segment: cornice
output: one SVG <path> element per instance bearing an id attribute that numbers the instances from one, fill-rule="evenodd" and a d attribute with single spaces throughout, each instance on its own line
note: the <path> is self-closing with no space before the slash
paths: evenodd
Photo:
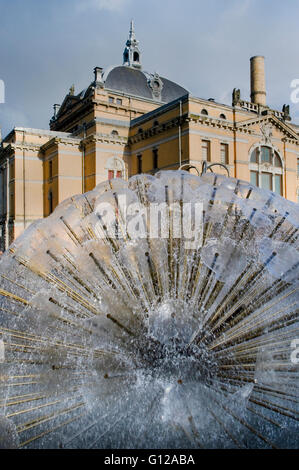
<path id="1" fill-rule="evenodd" d="M 95 142 L 107 143 L 112 144 L 127 145 L 128 141 L 128 137 L 116 136 L 115 137 L 110 134 L 107 134 L 97 133 L 95 134 L 90 135 L 83 139 L 81 139 L 80 146 L 81 147 L 90 143 L 97 143 Z"/>
<path id="2" fill-rule="evenodd" d="M 80 138 L 62 137 L 54 137 L 40 147 L 42 152 L 44 152 L 50 148 L 55 145 L 63 144 L 73 146 L 79 146 L 81 141 L 81 139 Z"/>
<path id="3" fill-rule="evenodd" d="M 170 130 L 179 126 L 181 126 L 188 122 L 188 115 L 187 113 L 181 116 L 178 116 L 168 121 L 153 127 L 144 130 L 140 127 L 137 133 L 129 137 L 128 141 L 129 145 L 140 142 L 147 139 L 151 137 L 162 133 L 166 131 L 166 130 Z"/>
<path id="4" fill-rule="evenodd" d="M 198 123 L 204 125 L 206 125 L 212 127 L 219 128 L 228 129 L 233 131 L 235 129 L 234 126 L 233 122 L 219 118 L 214 117 L 202 114 L 198 114 L 190 113 L 188 116 L 187 120 L 190 122 Z"/>
<path id="5" fill-rule="evenodd" d="M 41 146 L 37 144 L 32 143 L 28 143 L 16 142 L 15 143 L 11 143 L 4 149 L 12 153 L 13 154 L 15 150 L 25 150 L 30 151 L 37 152 L 40 150 Z"/>

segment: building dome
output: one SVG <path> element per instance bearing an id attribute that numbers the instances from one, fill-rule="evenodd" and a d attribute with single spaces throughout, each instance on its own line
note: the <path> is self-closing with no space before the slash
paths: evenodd
<path id="1" fill-rule="evenodd" d="M 115 67 L 108 73 L 105 83 L 105 88 L 136 96 L 159 101 L 167 103 L 176 99 L 188 93 L 188 91 L 179 85 L 157 74 L 152 74 L 144 72 L 137 68 L 124 65 Z"/>

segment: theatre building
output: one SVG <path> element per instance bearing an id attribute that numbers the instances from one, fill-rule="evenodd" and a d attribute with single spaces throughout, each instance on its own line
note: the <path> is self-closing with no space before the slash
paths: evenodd
<path id="1" fill-rule="evenodd" d="M 245 101 L 236 87 L 232 92 L 232 104 L 228 105 L 192 96 L 188 90 L 176 83 L 155 73 L 145 72 L 142 67 L 142 58 L 132 22 L 123 54 L 123 65 L 105 70 L 95 66 L 93 81 L 78 94 L 72 86 L 61 105 L 55 104 L 49 130 L 16 127 L 2 140 L 0 148 L 0 249 L 4 250 L 21 232 L 35 220 L 48 216 L 60 202 L 73 195 L 91 190 L 102 181 L 112 178 L 127 178 L 138 173 L 154 173 L 161 170 L 187 169 L 194 166 L 193 171 L 201 171 L 202 162 L 221 163 L 228 168 L 230 176 L 249 181 L 258 186 L 275 192 L 296 203 L 298 196 L 299 127 L 291 123 L 288 106 L 284 105 L 282 110 L 274 110 L 267 104 L 264 65 L 264 56 L 255 56 L 250 59 L 251 96 Z M 225 168 L 218 166 L 216 172 L 226 172 Z"/>

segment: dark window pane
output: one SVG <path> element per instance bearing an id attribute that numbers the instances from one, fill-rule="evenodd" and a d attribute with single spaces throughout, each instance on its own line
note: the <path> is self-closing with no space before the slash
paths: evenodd
<path id="1" fill-rule="evenodd" d="M 253 171 L 250 171 L 250 180 L 251 184 L 256 185 L 254 186 L 258 186 L 258 173 Z"/>
<path id="2" fill-rule="evenodd" d="M 275 192 L 281 195 L 282 195 L 282 176 L 280 175 L 275 175 Z"/>
<path id="3" fill-rule="evenodd" d="M 281 168 L 282 166 L 280 158 L 277 154 L 276 152 L 275 154 L 274 161 L 274 165 L 275 167 L 279 167 Z"/>
<path id="4" fill-rule="evenodd" d="M 49 193 L 48 200 L 49 198 L 49 213 L 50 215 L 53 211 L 53 194 L 51 190 Z"/>
<path id="5" fill-rule="evenodd" d="M 138 174 L 142 173 L 142 155 L 137 155 L 137 172 Z"/>
<path id="6" fill-rule="evenodd" d="M 153 149 L 153 169 L 158 169 L 158 149 Z"/>
<path id="7" fill-rule="evenodd" d="M 272 190 L 272 174 L 270 173 L 262 173 L 262 177 L 261 186 L 263 189 Z"/>
<path id="8" fill-rule="evenodd" d="M 268 147 L 264 147 L 264 145 L 261 149 L 261 161 L 264 162 L 270 163 L 271 159 L 271 149 Z"/>
<path id="9" fill-rule="evenodd" d="M 256 149 L 252 152 L 250 160 L 252 163 L 258 163 L 258 149 Z"/>

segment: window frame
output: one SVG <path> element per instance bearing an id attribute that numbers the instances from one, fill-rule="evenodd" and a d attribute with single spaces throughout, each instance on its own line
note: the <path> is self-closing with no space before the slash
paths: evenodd
<path id="1" fill-rule="evenodd" d="M 158 162 L 159 156 L 158 152 L 158 148 L 153 148 L 152 152 L 153 162 L 153 170 L 158 170 L 159 167 Z"/>
<path id="2" fill-rule="evenodd" d="M 262 188 L 262 173 L 268 173 L 272 175 L 271 184 L 271 191 L 282 196 L 284 195 L 284 183 L 283 179 L 284 171 L 284 162 L 281 156 L 279 151 L 274 146 L 270 144 L 260 143 L 251 148 L 249 155 L 249 172 L 257 172 L 257 187 Z M 268 148 L 270 156 L 270 161 L 262 160 L 263 148 Z M 280 181 L 280 192 L 277 191 L 276 184 L 276 178 L 279 174 L 281 178 Z M 275 166 L 277 157 L 281 166 Z M 256 156 L 255 161 L 252 161 L 254 155 Z"/>
<path id="3" fill-rule="evenodd" d="M 206 139 L 202 139 L 201 142 L 201 146 L 202 160 L 205 161 L 210 162 L 211 160 L 211 141 Z M 208 158 L 204 159 L 203 154 L 204 144 L 207 144 L 207 157 Z"/>
<path id="4" fill-rule="evenodd" d="M 229 144 L 226 142 L 220 142 L 220 162 L 225 165 L 228 165 L 229 163 Z M 222 150 L 225 149 L 225 157 L 223 162 L 222 155 Z"/>
<path id="5" fill-rule="evenodd" d="M 51 181 L 53 178 L 53 161 L 51 158 L 49 161 L 49 180 Z"/>
<path id="6" fill-rule="evenodd" d="M 137 156 L 136 154 L 137 164 L 137 174 L 142 174 L 142 154 L 138 154 Z"/>
<path id="7" fill-rule="evenodd" d="M 48 195 L 49 212 L 49 215 L 53 213 L 54 209 L 54 200 L 53 193 L 52 189 L 50 189 Z"/>

